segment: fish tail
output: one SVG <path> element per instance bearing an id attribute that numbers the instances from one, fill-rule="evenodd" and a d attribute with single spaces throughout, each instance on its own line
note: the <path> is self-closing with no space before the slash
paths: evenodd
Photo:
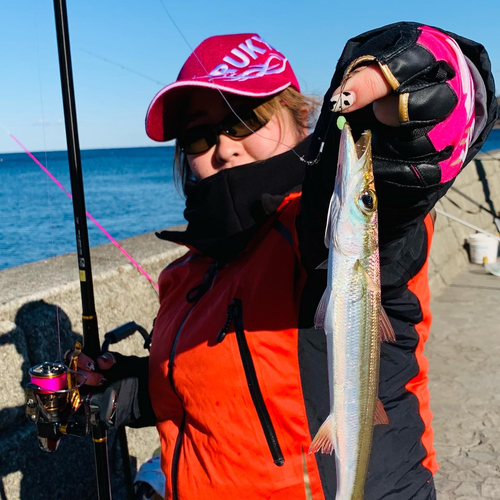
<path id="1" fill-rule="evenodd" d="M 330 414 L 320 428 L 318 432 L 312 442 L 309 448 L 309 453 L 315 453 L 319 451 L 325 454 L 332 454 L 335 447 L 334 443 L 335 435 L 335 427 L 334 423 L 333 414 Z"/>

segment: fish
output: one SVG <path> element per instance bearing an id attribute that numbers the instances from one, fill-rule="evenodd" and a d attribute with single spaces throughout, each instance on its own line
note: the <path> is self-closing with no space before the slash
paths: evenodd
<path id="1" fill-rule="evenodd" d="M 327 286 L 315 314 L 315 327 L 324 329 L 327 337 L 328 370 L 331 412 L 310 444 L 309 452 L 335 453 L 337 480 L 336 500 L 362 500 L 363 496 L 375 424 L 388 424 L 387 415 L 378 397 L 378 389 L 381 341 L 395 341 L 395 335 L 381 302 L 380 264 L 378 234 L 378 203 L 374 180 L 370 131 L 364 132 L 355 144 L 349 124 L 344 123 L 341 134 L 335 185 L 329 208 L 325 233 L 325 245 L 329 249 L 328 260 L 318 267 L 327 269 Z"/>

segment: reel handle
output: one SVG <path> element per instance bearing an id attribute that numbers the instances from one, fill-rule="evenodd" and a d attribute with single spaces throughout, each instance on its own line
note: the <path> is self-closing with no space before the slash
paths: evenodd
<path id="1" fill-rule="evenodd" d="M 109 345 L 117 343 L 127 338 L 137 332 L 141 334 L 145 341 L 144 348 L 149 348 L 150 336 L 146 329 L 140 325 L 132 321 L 122 325 L 106 333 L 104 337 L 104 341 L 102 345 L 101 351 L 104 353 L 109 350 Z"/>

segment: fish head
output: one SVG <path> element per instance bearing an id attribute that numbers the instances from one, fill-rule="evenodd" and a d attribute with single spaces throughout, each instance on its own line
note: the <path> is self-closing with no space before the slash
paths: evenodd
<path id="1" fill-rule="evenodd" d="M 360 258 L 365 252 L 372 253 L 378 246 L 378 227 L 377 208 L 378 202 L 375 187 L 373 169 L 371 143 L 371 132 L 367 131 L 363 133 L 358 141 L 354 141 L 350 127 L 346 122 L 342 130 L 335 185 L 330 208 L 329 221 L 330 228 L 327 246 L 334 245 L 335 250 L 346 256 Z"/>

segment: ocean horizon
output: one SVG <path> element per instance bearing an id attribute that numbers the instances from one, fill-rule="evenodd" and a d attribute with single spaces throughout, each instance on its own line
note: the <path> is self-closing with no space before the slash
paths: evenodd
<path id="1" fill-rule="evenodd" d="M 170 146 L 157 147 L 81 150 L 82 167 L 87 211 L 117 240 L 159 230 L 183 223 L 184 199 L 174 185 L 172 169 L 174 147 Z M 75 234 L 72 201 L 27 154 L 23 153 L 0 154 L 0 239 L 0 270 L 75 251 Z M 62 151 L 32 153 L 67 190 L 71 191 L 67 152 Z M 88 219 L 90 245 L 95 246 L 109 242 L 108 238 Z"/>
<path id="2" fill-rule="evenodd" d="M 183 213 L 185 200 L 174 184 L 172 168 L 174 147 L 169 146 L 81 150 L 82 166 L 87 211 L 117 240 L 155 231 L 185 223 Z M 42 170 L 25 152 L 0 154 L 0 270 L 76 251 L 72 201 Z M 71 191 L 66 150 L 32 153 L 67 190 Z M 88 221 L 90 245 L 97 246 L 110 241 L 92 222 Z M 483 148 L 484 152 L 500 149 L 500 129 L 494 129 Z"/>

